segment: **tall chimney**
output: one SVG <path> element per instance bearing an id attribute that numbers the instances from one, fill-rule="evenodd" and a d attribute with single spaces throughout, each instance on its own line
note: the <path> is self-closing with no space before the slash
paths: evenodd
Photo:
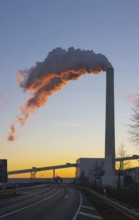
<path id="1" fill-rule="evenodd" d="M 114 111 L 114 69 L 112 68 L 108 68 L 106 72 L 106 111 L 105 134 L 105 158 L 111 158 L 112 162 L 112 169 L 116 168 L 115 167 L 115 128 Z"/>

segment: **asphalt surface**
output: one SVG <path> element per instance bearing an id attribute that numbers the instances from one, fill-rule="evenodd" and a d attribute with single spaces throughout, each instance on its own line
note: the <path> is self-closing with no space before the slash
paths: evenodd
<path id="1" fill-rule="evenodd" d="M 94 220 L 98 219 L 100 220 L 104 219 L 100 215 L 84 195 L 72 186 L 65 184 L 51 184 L 47 185 L 43 185 L 38 187 L 31 187 L 19 189 L 17 191 L 17 196 L 12 198 L 4 199 L 0 200 L 0 219 L 7 220 L 89 220 L 93 219 Z"/>

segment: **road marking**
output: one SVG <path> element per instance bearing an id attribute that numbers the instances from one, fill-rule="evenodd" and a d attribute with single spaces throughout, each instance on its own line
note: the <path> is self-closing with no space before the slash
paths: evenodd
<path id="1" fill-rule="evenodd" d="M 94 207 L 84 206 L 81 207 L 84 208 L 92 210 L 96 210 Z"/>
<path id="2" fill-rule="evenodd" d="M 0 216 L 0 218 L 3 218 L 10 215 L 21 211 L 34 206 L 39 204 L 57 195 L 60 191 L 59 189 L 55 194 L 54 194 L 41 200 L 30 205 L 24 207 L 16 210 L 8 213 Z"/>
<path id="3" fill-rule="evenodd" d="M 77 192 L 79 193 L 80 199 L 80 203 L 78 208 L 72 220 L 76 220 L 77 217 L 82 204 L 82 196 L 80 192 L 78 190 Z"/>
<path id="4" fill-rule="evenodd" d="M 93 218 L 103 220 L 103 218 L 99 216 L 94 215 L 82 212 L 79 212 L 79 214 Z"/>
<path id="5" fill-rule="evenodd" d="M 69 196 L 70 195 L 65 195 L 64 199 L 65 198 L 66 200 Z"/>

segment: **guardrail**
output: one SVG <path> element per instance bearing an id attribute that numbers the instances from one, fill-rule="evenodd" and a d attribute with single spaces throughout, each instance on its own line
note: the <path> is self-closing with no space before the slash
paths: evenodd
<path id="1" fill-rule="evenodd" d="M 83 186 L 79 187 L 86 190 L 92 194 L 93 194 L 100 199 L 115 209 L 122 213 L 126 216 L 133 220 L 139 220 L 139 213 L 136 212 L 124 206 L 119 204 L 116 202 L 115 202 L 112 200 L 101 195 L 97 193 L 93 190 L 87 187 L 81 187 Z"/>

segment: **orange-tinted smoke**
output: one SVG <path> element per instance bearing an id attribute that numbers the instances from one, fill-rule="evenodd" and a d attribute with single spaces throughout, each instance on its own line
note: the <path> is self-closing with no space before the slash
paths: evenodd
<path id="1" fill-rule="evenodd" d="M 126 96 L 125 99 L 129 102 L 135 103 L 139 103 L 139 96 L 130 94 L 131 95 Z"/>
<path id="2" fill-rule="evenodd" d="M 10 131 L 7 138 L 9 141 L 14 141 L 15 139 L 15 124 L 12 124 L 10 128 Z"/>
<path id="3" fill-rule="evenodd" d="M 31 113 L 32 113 L 39 108 L 45 105 L 48 100 L 48 97 L 57 91 L 62 89 L 62 87 L 72 80 L 77 80 L 81 76 L 85 74 L 96 74 L 107 69 L 107 68 L 112 67 L 108 60 L 105 56 L 100 54 L 96 54 L 92 51 L 87 51 L 78 49 L 70 48 L 67 51 L 60 48 L 56 48 L 56 49 L 49 53 L 47 58 L 43 62 L 37 63 L 35 67 L 30 68 L 29 70 L 21 71 L 17 74 L 17 81 L 26 93 L 27 91 L 31 96 L 23 105 L 21 108 L 21 115 L 16 117 L 16 123 L 23 125 L 29 117 Z M 10 131 L 9 135 L 8 140 L 13 141 L 15 136 L 15 126 L 12 125 Z"/>

